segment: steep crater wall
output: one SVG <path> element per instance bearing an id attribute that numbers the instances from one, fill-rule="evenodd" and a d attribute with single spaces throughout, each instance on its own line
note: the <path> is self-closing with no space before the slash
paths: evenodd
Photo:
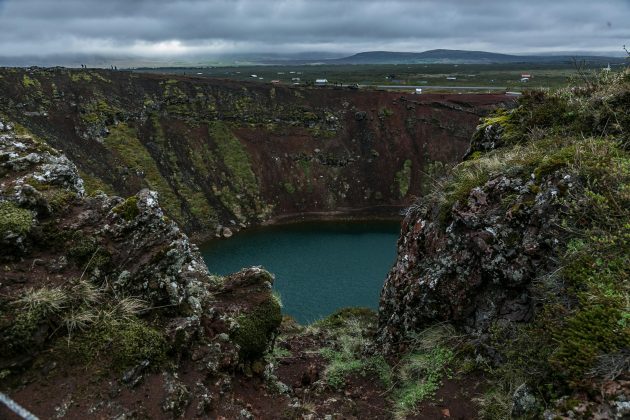
<path id="1" fill-rule="evenodd" d="M 459 160 L 469 146 L 471 135 L 482 114 L 511 99 L 503 95 L 413 95 L 378 91 L 278 86 L 201 78 L 152 75 L 99 70 L 37 69 L 1 69 L 0 74 L 0 111 L 63 151 L 77 164 L 89 191 L 101 190 L 127 196 L 147 187 L 158 191 L 164 211 L 190 233 L 212 234 L 224 226 L 235 229 L 281 218 L 294 218 L 307 213 L 319 215 L 358 212 L 367 215 L 390 215 L 422 193 L 428 164 L 435 161 L 450 162 Z"/>

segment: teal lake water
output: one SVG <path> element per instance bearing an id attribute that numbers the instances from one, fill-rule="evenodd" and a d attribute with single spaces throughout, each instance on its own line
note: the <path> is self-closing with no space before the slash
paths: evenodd
<path id="1" fill-rule="evenodd" d="M 397 222 L 314 222 L 261 228 L 242 232 L 227 240 L 210 241 L 199 247 L 211 273 L 225 275 L 237 271 L 244 267 L 260 265 L 276 275 L 274 289 L 278 291 L 283 301 L 283 312 L 293 317 L 299 322 L 305 324 L 327 316 L 339 308 L 350 306 L 378 307 L 379 295 L 386 276 L 394 262 L 400 226 Z"/>

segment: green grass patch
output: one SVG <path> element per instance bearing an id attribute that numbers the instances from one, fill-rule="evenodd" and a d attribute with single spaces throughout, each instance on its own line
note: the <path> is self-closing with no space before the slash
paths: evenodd
<path id="1" fill-rule="evenodd" d="M 163 335 L 135 316 L 144 308 L 144 303 L 135 298 L 122 298 L 110 295 L 87 280 L 70 279 L 62 286 L 50 287 L 46 286 L 35 289 L 27 289 L 17 298 L 7 304 L 12 311 L 1 313 L 3 327 L 0 333 L 0 354 L 10 356 L 22 352 L 32 354 L 52 344 L 51 351 L 69 352 L 76 361 L 90 363 L 105 358 L 109 366 L 117 370 L 132 366 L 143 360 L 160 363 L 166 359 L 166 342 Z"/>
<path id="2" fill-rule="evenodd" d="M 396 392 L 395 399 L 395 405 L 398 415 L 411 413 L 417 404 L 429 398 L 433 397 L 440 386 L 443 378 L 451 373 L 447 366 L 452 361 L 454 354 L 452 350 L 439 346 L 425 353 L 413 353 L 405 357 L 400 373 L 403 384 L 400 389 Z"/>
<path id="3" fill-rule="evenodd" d="M 343 388 L 349 375 L 355 374 L 364 376 L 370 374 L 375 375 L 386 389 L 392 386 L 393 381 L 392 370 L 383 355 L 366 353 L 367 346 L 371 341 L 376 324 L 376 314 L 373 310 L 366 308 L 356 308 L 352 307 L 340 309 L 328 317 L 314 323 L 312 328 L 325 332 L 331 345 L 320 350 L 321 355 L 328 361 L 325 371 L 325 379 L 327 384 L 334 389 L 339 389 Z"/>
<path id="4" fill-rule="evenodd" d="M 415 409 L 418 404 L 433 397 L 441 385 L 444 378 L 453 375 L 450 365 L 455 359 L 455 353 L 458 343 L 454 340 L 455 330 L 450 326 L 440 324 L 426 329 L 409 337 L 410 350 L 400 361 L 396 374 L 397 383 L 393 395 L 394 413 L 396 418 L 404 418 Z"/>

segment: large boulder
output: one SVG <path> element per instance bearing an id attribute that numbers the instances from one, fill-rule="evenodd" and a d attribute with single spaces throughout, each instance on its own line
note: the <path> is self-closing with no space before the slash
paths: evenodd
<path id="1" fill-rule="evenodd" d="M 447 224 L 433 213 L 435 209 L 420 205 L 403 220 L 396 261 L 388 276 L 381 294 L 379 315 L 381 328 L 381 338 L 384 343 L 393 344 L 410 332 L 417 331 L 436 322 L 448 321 L 460 325 L 468 332 L 483 332 L 495 321 L 527 322 L 533 317 L 533 305 L 530 289 L 533 280 L 553 267 L 557 242 L 559 209 L 557 197 L 560 188 L 566 189 L 568 181 L 560 173 L 542 183 L 542 188 L 536 187 L 534 180 L 501 175 L 471 190 L 465 199 L 457 202 L 449 210 L 451 217 Z"/>

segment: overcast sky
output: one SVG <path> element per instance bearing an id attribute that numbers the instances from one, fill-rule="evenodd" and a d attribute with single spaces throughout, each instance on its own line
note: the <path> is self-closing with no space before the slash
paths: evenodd
<path id="1" fill-rule="evenodd" d="M 498 1 L 484 0 L 290 0 L 283 1 L 225 0 L 0 0 L 0 56 L 78 53 L 155 56 L 175 56 L 185 54 L 212 54 L 262 52 L 290 53 L 312 51 L 328 51 L 338 53 L 352 53 L 371 50 L 416 51 L 439 48 L 471 49 L 510 53 L 569 51 L 620 51 L 623 44 L 630 45 L 630 0 L 502 0 Z"/>

